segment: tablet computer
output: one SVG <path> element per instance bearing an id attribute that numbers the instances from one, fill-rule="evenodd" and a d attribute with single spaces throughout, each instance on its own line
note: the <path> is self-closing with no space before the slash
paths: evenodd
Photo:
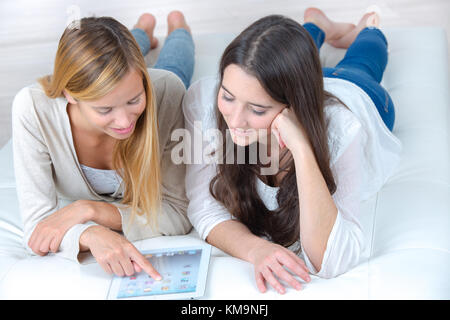
<path id="1" fill-rule="evenodd" d="M 187 247 L 180 247 L 141 251 L 163 278 L 158 281 L 152 278 L 143 271 L 132 276 L 123 276 L 125 277 L 114 276 L 109 289 L 108 295 L 107 299 L 191 299 L 203 296 L 206 284 L 208 270 L 211 250 L 211 245 L 205 244 Z"/>

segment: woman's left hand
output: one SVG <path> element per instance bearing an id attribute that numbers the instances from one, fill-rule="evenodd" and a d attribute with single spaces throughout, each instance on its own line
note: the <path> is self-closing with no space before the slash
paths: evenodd
<path id="1" fill-rule="evenodd" d="M 264 293 L 267 289 L 266 282 L 268 282 L 275 290 L 281 294 L 285 294 L 286 290 L 279 280 L 281 279 L 297 290 L 301 290 L 302 284 L 293 276 L 297 276 L 306 282 L 310 282 L 311 278 L 308 274 L 309 272 L 304 261 L 291 251 L 288 249 L 277 244 L 266 241 L 264 245 L 254 247 L 249 253 L 250 261 L 254 264 L 256 284 L 260 292 Z M 288 272 L 289 269 L 292 273 Z"/>
<path id="2" fill-rule="evenodd" d="M 281 149 L 286 147 L 292 152 L 303 146 L 310 146 L 309 140 L 302 126 L 297 119 L 295 114 L 291 109 L 286 107 L 276 116 L 272 122 L 271 126 L 271 130 L 277 139 Z"/>
<path id="3" fill-rule="evenodd" d="M 92 214 L 92 207 L 90 202 L 86 200 L 78 200 L 58 210 L 38 223 L 33 232 L 28 242 L 29 247 L 31 248 L 33 252 L 41 256 L 45 255 L 49 252 L 57 252 L 65 233 L 74 225 L 87 222 Z"/>

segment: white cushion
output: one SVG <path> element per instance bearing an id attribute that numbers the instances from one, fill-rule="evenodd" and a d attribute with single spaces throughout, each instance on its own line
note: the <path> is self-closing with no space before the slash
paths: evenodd
<path id="1" fill-rule="evenodd" d="M 253 267 L 248 263 L 229 256 L 217 249 L 213 249 L 205 298 L 210 299 L 434 299 L 450 299 L 450 231 L 450 199 L 449 82 L 446 35 L 441 28 L 418 27 L 414 28 L 393 28 L 384 30 L 389 43 L 390 52 L 389 61 L 382 83 L 392 96 L 396 109 L 396 121 L 394 132 L 404 145 L 401 165 L 377 195 L 363 204 L 364 228 L 368 245 L 360 264 L 346 273 L 333 279 L 321 279 L 316 277 L 299 292 L 289 288 L 285 295 L 281 296 L 271 289 L 266 294 L 260 294 L 255 285 Z M 9 142 L 0 152 L 0 293 L 0 298 L 102 299 L 106 297 L 111 277 L 105 274 L 98 264 L 80 265 L 51 255 L 44 257 L 28 256 L 21 244 L 22 234 L 13 174 L 11 145 Z M 192 82 L 203 76 L 216 74 L 220 57 L 227 44 L 234 38 L 233 34 L 194 35 L 196 46 L 196 64 Z M 195 231 L 189 235 L 177 237 L 162 237 L 136 242 L 137 248 L 177 245 L 201 241 Z M 346 52 L 333 48 L 325 44 L 321 51 L 321 59 L 324 66 L 334 66 Z M 146 58 L 151 61 L 157 51 Z"/>

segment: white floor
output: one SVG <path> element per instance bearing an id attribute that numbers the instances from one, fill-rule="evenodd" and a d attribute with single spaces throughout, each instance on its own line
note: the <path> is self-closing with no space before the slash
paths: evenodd
<path id="1" fill-rule="evenodd" d="M 166 16 L 172 10 L 177 9 L 184 12 L 194 34 L 221 32 L 238 32 L 257 19 L 268 14 L 282 14 L 302 22 L 303 12 L 309 6 L 319 7 L 333 19 L 340 21 L 356 22 L 370 5 L 375 4 L 381 9 L 382 19 L 382 26 L 440 26 L 446 30 L 448 41 L 450 37 L 450 0 L 341 0 L 337 1 L 329 0 L 310 1 L 290 0 L 141 0 L 103 0 L 99 1 L 85 0 L 0 0 L 0 148 L 11 136 L 10 116 L 12 99 L 19 89 L 33 82 L 39 77 L 52 72 L 54 56 L 59 38 L 68 22 L 78 16 L 112 16 L 131 28 L 140 14 L 144 12 L 152 12 L 158 20 L 155 35 L 161 37 L 166 35 Z"/>

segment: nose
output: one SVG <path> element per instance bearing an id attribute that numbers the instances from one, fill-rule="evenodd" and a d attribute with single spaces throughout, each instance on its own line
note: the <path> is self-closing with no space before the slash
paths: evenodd
<path id="1" fill-rule="evenodd" d="M 247 124 L 247 121 L 245 115 L 245 107 L 244 105 L 240 105 L 228 115 L 228 126 L 232 128 L 246 128 Z"/>
<path id="2" fill-rule="evenodd" d="M 124 129 L 130 127 L 131 124 L 133 120 L 133 117 L 131 112 L 127 112 L 126 108 L 119 108 L 118 113 L 117 111 L 116 117 L 114 123 L 114 127 L 118 129 Z"/>

